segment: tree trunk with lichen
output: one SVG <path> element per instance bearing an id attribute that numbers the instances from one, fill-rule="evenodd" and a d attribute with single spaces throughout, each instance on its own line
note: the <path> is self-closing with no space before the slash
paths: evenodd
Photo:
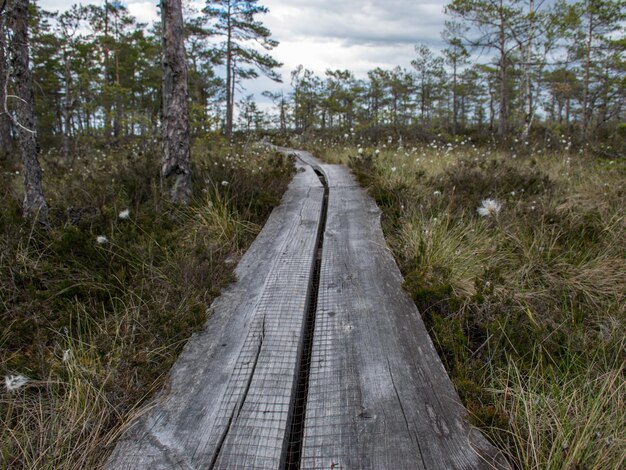
<path id="1" fill-rule="evenodd" d="M 10 118 L 5 112 L 6 92 L 6 88 L 8 80 L 8 73 L 6 31 L 6 15 L 3 10 L 0 14 L 0 157 L 6 157 L 12 145 L 11 136 L 11 127 Z M 6 7 L 5 3 L 2 7 Z"/>
<path id="2" fill-rule="evenodd" d="M 29 66 L 28 19 L 29 0 L 14 0 L 10 18 L 13 35 L 11 47 L 11 60 L 12 72 L 17 96 L 16 115 L 16 125 L 23 161 L 24 189 L 23 212 L 25 217 L 35 219 L 43 222 L 47 221 L 48 207 L 42 191 L 42 174 L 37 155 L 38 147 L 36 129 L 37 125 L 34 110 L 34 98 L 32 84 L 32 78 Z"/>
<path id="3" fill-rule="evenodd" d="M 161 0 L 163 56 L 163 154 L 161 173 L 162 182 L 173 180 L 171 184 L 170 196 L 173 201 L 185 204 L 189 202 L 192 195 L 190 141 L 188 99 L 187 66 L 185 56 L 181 0 Z"/>

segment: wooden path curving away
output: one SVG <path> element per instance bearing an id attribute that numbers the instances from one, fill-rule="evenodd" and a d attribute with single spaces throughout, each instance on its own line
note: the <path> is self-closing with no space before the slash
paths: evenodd
<path id="1" fill-rule="evenodd" d="M 212 313 L 203 331 L 192 337 L 170 373 L 168 387 L 157 398 L 152 408 L 123 435 L 106 465 L 110 469 L 296 469 L 476 469 L 509 468 L 505 459 L 465 419 L 466 413 L 433 346 L 415 305 L 402 289 L 402 277 L 383 239 L 379 209 L 344 166 L 322 164 L 306 152 L 280 149 L 296 156 L 298 171 L 282 200 L 236 269 L 237 279 L 211 306 Z"/>

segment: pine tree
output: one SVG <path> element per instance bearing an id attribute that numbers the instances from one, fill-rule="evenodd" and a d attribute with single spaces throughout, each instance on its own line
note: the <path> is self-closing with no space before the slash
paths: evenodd
<path id="1" fill-rule="evenodd" d="M 74 86 L 74 75 L 73 71 L 77 68 L 73 61 L 74 54 L 80 45 L 81 39 L 79 31 L 87 17 L 88 10 L 84 7 L 73 5 L 70 9 L 60 15 L 57 23 L 58 35 L 60 44 L 63 79 L 64 96 L 62 106 L 63 152 L 65 160 L 69 163 L 71 150 L 71 140 L 74 134 L 73 123 L 73 110 L 75 105 Z"/>
<path id="2" fill-rule="evenodd" d="M 598 93 L 594 94 L 593 81 L 594 66 L 598 63 L 615 42 L 611 40 L 611 34 L 623 28 L 625 2 L 621 0 L 583 0 L 577 4 L 581 21 L 579 26 L 580 30 L 578 40 L 572 48 L 577 49 L 578 55 L 582 56 L 583 68 L 582 128 L 583 137 L 587 137 L 589 127 L 593 113 L 593 105 L 597 98 Z M 580 47 L 581 43 L 585 45 Z"/>
<path id="3" fill-rule="evenodd" d="M 322 89 L 322 80 L 314 74 L 314 72 L 299 65 L 296 69 L 291 72 L 291 79 L 293 106 L 293 118 L 296 131 L 305 134 L 317 124 L 321 98 L 323 94 Z"/>
<path id="4" fill-rule="evenodd" d="M 431 109 L 436 97 L 436 91 L 437 83 L 436 78 L 442 74 L 443 68 L 443 59 L 437 56 L 425 45 L 415 46 L 417 58 L 411 61 L 411 64 L 418 74 L 417 80 L 419 84 L 420 98 L 420 117 L 423 122 L 430 117 Z"/>
<path id="5" fill-rule="evenodd" d="M 506 136 L 509 130 L 509 108 L 510 100 L 509 91 L 510 83 L 511 53 L 518 45 L 512 43 L 512 29 L 517 22 L 521 14 L 520 10 L 516 8 L 514 0 L 453 0 L 446 8 L 447 13 L 459 19 L 470 27 L 470 33 L 473 37 L 467 39 L 471 46 L 475 48 L 496 50 L 498 57 L 499 103 L 498 134 L 502 137 Z"/>
<path id="6" fill-rule="evenodd" d="M 463 28 L 459 23 L 451 22 L 446 22 L 446 29 L 442 35 L 444 40 L 449 46 L 443 51 L 447 63 L 452 69 L 452 87 L 451 85 L 453 109 L 452 116 L 452 133 L 456 135 L 458 127 L 458 113 L 459 107 L 458 90 L 458 84 L 459 68 L 465 65 L 469 57 L 469 53 L 463 44 L 460 36 L 463 32 Z"/>
<path id="7" fill-rule="evenodd" d="M 170 193 L 172 201 L 186 203 L 190 201 L 192 194 L 188 99 L 187 66 L 185 54 L 181 0 L 161 0 L 163 55 L 163 157 L 161 175 L 164 179 L 171 178 L 175 179 Z"/>
<path id="8" fill-rule="evenodd" d="M 386 84 L 389 80 L 389 72 L 378 67 L 377 68 L 368 72 L 368 110 L 369 126 L 377 129 L 384 119 L 384 109 L 388 101 L 388 96 L 386 86 Z"/>
<path id="9" fill-rule="evenodd" d="M 269 91 L 264 91 L 262 94 L 264 97 L 269 98 L 278 109 L 278 123 L 280 130 L 283 134 L 287 132 L 287 124 L 288 104 L 287 99 L 284 95 L 282 90 L 279 92 L 273 93 Z"/>
<path id="10" fill-rule="evenodd" d="M 390 104 L 391 108 L 390 113 L 391 120 L 395 133 L 400 137 L 400 127 L 405 126 L 409 114 L 412 114 L 412 105 L 410 97 L 416 88 L 414 75 L 409 71 L 398 66 L 389 72 L 387 85 L 389 90 Z"/>
<path id="11" fill-rule="evenodd" d="M 62 133 L 62 104 L 63 68 L 61 62 L 60 40 L 55 35 L 51 24 L 54 19 L 55 14 L 41 8 L 35 3 L 30 2 L 29 9 L 29 61 L 33 84 L 34 104 L 34 111 L 37 118 L 37 137 L 38 145 L 44 147 L 57 144 L 57 139 Z"/>
<path id="12" fill-rule="evenodd" d="M 226 113 L 225 134 L 231 136 L 233 127 L 234 97 L 238 81 L 244 79 L 258 78 L 258 70 L 274 81 L 280 82 L 281 78 L 275 70 L 282 65 L 268 54 L 255 48 L 252 43 L 260 45 L 262 50 L 269 51 L 277 46 L 278 42 L 272 39 L 270 31 L 259 21 L 254 17 L 268 12 L 267 8 L 257 4 L 257 0 L 208 0 L 204 12 L 213 29 L 214 33 L 224 37 L 221 47 L 222 56 L 226 66 Z"/>
<path id="13" fill-rule="evenodd" d="M 11 127 L 10 116 L 5 112 L 6 94 L 6 85 L 9 79 L 8 75 L 7 38 L 6 18 L 7 14 L 6 7 L 8 2 L 4 0 L 0 6 L 0 156 L 4 156 L 8 154 L 12 143 L 11 138 Z"/>
<path id="14" fill-rule="evenodd" d="M 43 194 L 42 183 L 42 174 L 38 159 L 37 124 L 34 109 L 34 101 L 31 72 L 29 66 L 29 36 L 28 32 L 29 8 L 29 0 L 14 0 L 11 12 L 11 27 L 12 31 L 11 52 L 11 64 L 17 99 L 16 123 L 22 155 L 24 179 L 24 190 L 23 211 L 25 217 L 37 219 L 42 222 L 47 222 L 48 207 Z"/>

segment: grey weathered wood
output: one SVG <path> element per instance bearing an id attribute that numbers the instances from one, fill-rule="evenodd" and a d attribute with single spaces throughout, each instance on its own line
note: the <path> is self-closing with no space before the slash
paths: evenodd
<path id="1" fill-rule="evenodd" d="M 329 187 L 329 199 L 311 363 L 301 468 L 367 468 L 420 469 L 502 468 L 507 466 L 506 462 L 478 431 L 467 424 L 464 418 L 466 414 L 429 337 L 415 305 L 401 287 L 403 279 L 385 243 L 380 224 L 380 212 L 374 202 L 356 183 L 353 177 L 344 166 L 324 165 L 305 152 L 296 152 L 300 159 L 321 169 L 326 176 Z"/>
<path id="2" fill-rule="evenodd" d="M 169 388 L 161 394 L 152 410 L 142 417 L 119 442 L 107 464 L 109 469 L 224 468 L 277 468 L 284 457 L 288 430 L 289 411 L 295 379 L 303 322 L 324 189 L 309 166 L 295 176 L 279 207 L 274 210 L 263 230 L 237 267 L 238 282 L 227 289 L 212 305 L 213 312 L 204 331 L 192 337 L 170 373 Z"/>
<path id="3" fill-rule="evenodd" d="M 322 171 L 330 189 L 322 255 L 301 458 L 301 468 L 391 468 L 395 469 L 508 468 L 507 463 L 464 418 L 466 413 L 440 361 L 413 302 L 402 289 L 402 277 L 385 243 L 380 225 L 380 211 L 345 167 L 323 164 L 305 152 L 296 152 L 300 168 L 279 206 L 237 268 L 238 280 L 215 301 L 205 330 L 191 339 L 170 374 L 170 388 L 161 393 L 154 407 L 136 423 L 118 444 L 106 467 L 113 469 L 224 468 L 281 468 L 285 462 L 292 409 L 294 403 L 305 318 L 322 215 L 323 187 L 311 168 Z"/>

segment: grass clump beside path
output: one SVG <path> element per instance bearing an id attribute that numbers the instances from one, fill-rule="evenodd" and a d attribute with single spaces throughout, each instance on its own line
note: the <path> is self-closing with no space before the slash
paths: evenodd
<path id="1" fill-rule="evenodd" d="M 418 306 L 447 369 L 473 420 L 509 457 L 518 469 L 617 469 L 626 467 L 626 389 L 624 377 L 626 316 L 626 249 L 624 161 L 611 161 L 588 157 L 584 151 L 544 151 L 519 143 L 507 150 L 477 147 L 466 141 L 402 147 L 391 141 L 377 147 L 328 146 L 313 150 L 330 160 L 349 164 L 383 210 L 383 226 L 388 242 L 405 277 L 405 286 Z"/>
<path id="2" fill-rule="evenodd" d="M 5 380 L 0 390 L 0 468 L 94 468 L 103 462 L 117 436 L 149 396 L 158 389 L 187 339 L 205 323 L 208 306 L 224 285 L 231 281 L 236 258 L 248 247 L 290 181 L 293 167 L 287 158 L 263 150 L 198 142 L 194 151 L 194 201 L 187 207 L 169 205 L 160 195 L 156 145 L 131 144 L 115 150 L 95 150 L 65 167 L 51 154 L 43 156 L 45 191 L 51 207 L 51 227 L 45 230 L 27 223 L 20 217 L 20 167 L 16 164 L 2 163 L 3 178 L 10 183 L 0 188 L 0 317 L 0 375 Z"/>

